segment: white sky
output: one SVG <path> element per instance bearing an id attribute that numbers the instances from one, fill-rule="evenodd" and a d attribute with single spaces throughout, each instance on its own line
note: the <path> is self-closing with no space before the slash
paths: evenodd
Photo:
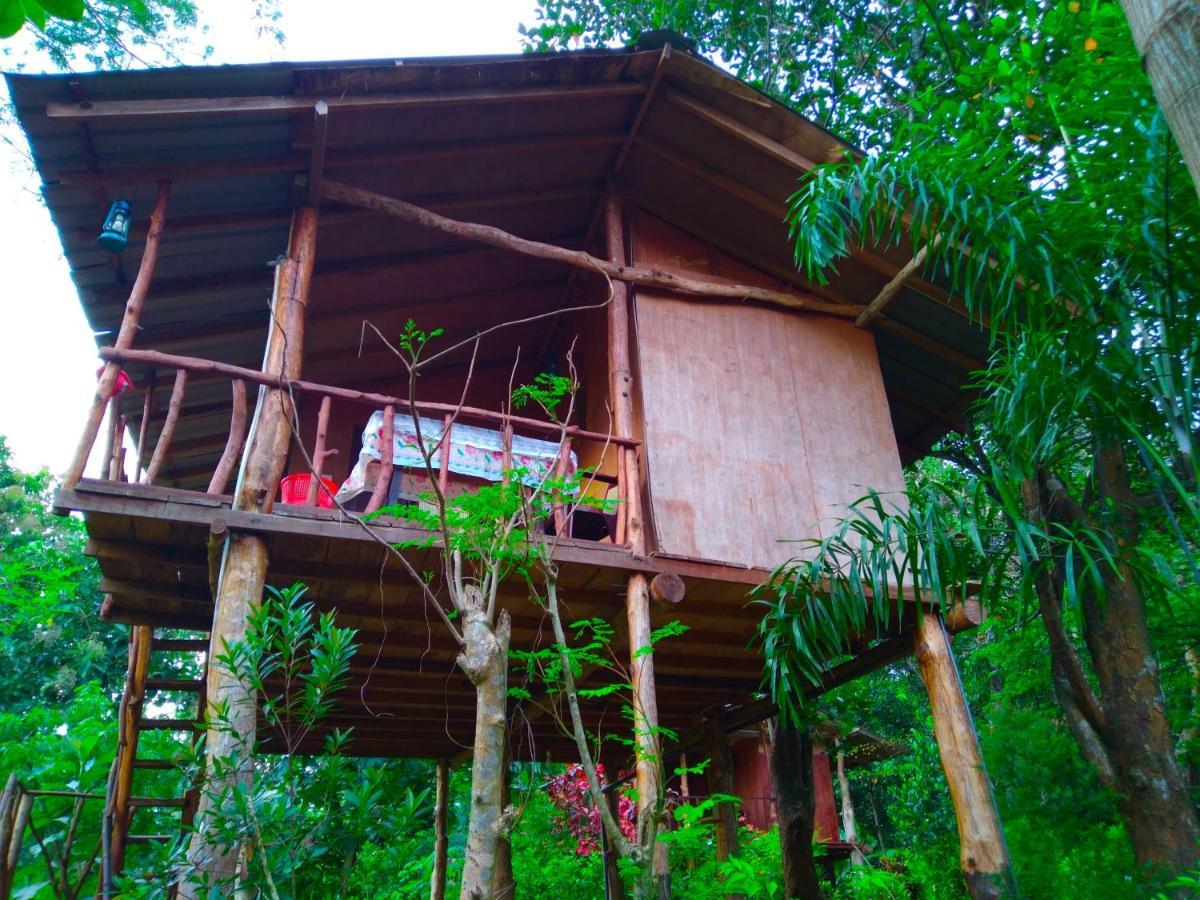
<path id="1" fill-rule="evenodd" d="M 17 466 L 29 470 L 46 467 L 56 474 L 66 469 L 90 400 L 99 362 L 49 216 L 41 202 L 37 181 L 21 154 L 27 150 L 23 137 L 9 126 L 0 133 L 0 254 L 4 288 L 0 301 L 0 434 L 6 436 Z M 196 0 L 205 33 L 196 35 L 196 46 L 212 45 L 211 64 L 510 53 L 520 51 L 518 23 L 533 24 L 535 0 L 339 0 L 281 0 L 285 46 L 258 36 L 250 15 L 250 0 Z M 11 70 L 21 61 L 29 72 L 47 68 L 34 56 L 20 56 L 20 40 L 8 44 L 18 54 L 0 58 L 0 68 Z"/>

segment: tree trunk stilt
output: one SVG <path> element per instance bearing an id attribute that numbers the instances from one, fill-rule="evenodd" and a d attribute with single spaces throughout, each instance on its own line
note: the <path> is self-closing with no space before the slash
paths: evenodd
<path id="1" fill-rule="evenodd" d="M 434 828 L 434 863 L 431 876 L 430 900 L 445 900 L 448 856 L 448 814 L 449 792 L 449 760 L 443 758 L 437 761 Z"/>
<path id="2" fill-rule="evenodd" d="M 930 699 L 935 735 L 956 814 L 960 844 L 960 861 L 969 892 L 975 900 L 1015 895 L 1015 881 L 1005 839 L 980 750 L 976 733 L 951 649 L 949 637 L 940 616 L 932 612 L 924 612 L 914 632 L 914 645 L 921 673 Z"/>
<path id="3" fill-rule="evenodd" d="M 706 772 L 710 795 L 717 794 L 733 795 L 733 763 L 722 710 L 716 709 L 708 716 L 705 752 L 711 762 Z M 717 860 L 722 861 L 738 853 L 737 814 L 733 803 L 723 802 L 717 805 L 716 841 L 715 854 Z"/>
<path id="4" fill-rule="evenodd" d="M 230 534 L 222 562 L 212 627 L 206 693 L 209 714 L 214 720 L 206 737 L 206 775 L 197 812 L 198 826 L 189 849 L 189 862 L 213 883 L 228 887 L 236 878 L 239 849 L 218 847 L 212 834 L 223 792 L 249 784 L 256 733 L 256 699 L 238 679 L 216 661 L 226 643 L 233 644 L 245 638 L 248 614 L 261 602 L 268 563 L 267 545 L 260 536 L 249 534 Z M 296 380 L 300 374 L 309 288 L 314 264 L 317 216 L 313 207 L 301 206 L 294 212 L 288 255 L 277 262 L 271 321 L 269 326 L 264 372 Z M 286 461 L 291 436 L 293 405 L 287 390 L 261 388 L 233 499 L 233 509 L 270 513 Z M 190 900 L 199 896 L 199 886 L 190 882 L 180 885 L 180 896 Z M 233 760 L 232 767 L 219 765 L 221 760 Z M 211 777 L 216 770 L 223 769 L 219 778 Z"/>
<path id="5" fill-rule="evenodd" d="M 813 746 L 811 733 L 781 723 L 775 727 L 770 746 L 770 771 L 775 793 L 780 834 L 786 897 L 819 898 L 821 894 L 813 850 L 815 803 L 812 762 Z"/>

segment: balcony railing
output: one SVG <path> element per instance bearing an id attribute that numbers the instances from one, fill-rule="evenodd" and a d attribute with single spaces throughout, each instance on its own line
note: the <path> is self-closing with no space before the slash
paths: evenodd
<path id="1" fill-rule="evenodd" d="M 145 463 L 150 436 L 153 384 L 146 385 L 137 447 L 139 458 L 131 479 L 152 486 L 161 477 L 180 420 L 185 416 L 184 401 L 190 378 L 226 378 L 231 382 L 232 402 L 229 430 L 224 448 L 208 479 L 207 494 L 225 495 L 229 480 L 241 460 L 248 431 L 247 384 L 288 391 L 293 398 L 310 397 L 320 398 L 319 412 L 310 436 L 298 434 L 313 469 L 320 470 L 328 454 L 327 433 L 333 403 L 348 404 L 383 411 L 381 446 L 391 446 L 394 417 L 413 415 L 441 420 L 442 433 L 437 451 L 439 486 L 445 490 L 450 478 L 449 447 L 455 425 L 468 424 L 496 430 L 501 436 L 506 472 L 511 466 L 514 437 L 551 438 L 559 442 L 555 473 L 564 474 L 573 449 L 587 443 L 599 448 L 599 458 L 612 446 L 617 463 L 615 476 L 591 471 L 583 478 L 586 490 L 594 484 L 616 488 L 614 544 L 625 545 L 628 528 L 626 506 L 628 490 L 624 450 L 637 451 L 640 441 L 486 409 L 427 401 L 411 402 L 405 398 L 301 380 L 283 380 L 260 371 L 215 361 L 148 350 L 102 348 L 98 353 L 105 361 L 122 365 L 145 365 L 156 371 L 175 371 L 173 388 L 154 449 Z M 117 394 L 109 401 L 110 423 L 101 469 L 101 480 L 126 480 L 124 434 L 127 427 Z M 365 511 L 374 511 L 384 503 L 391 480 L 393 463 L 388 454 L 382 454 L 379 477 Z M 570 530 L 569 511 L 560 507 L 553 512 L 556 533 L 562 535 Z M 313 476 L 303 506 L 318 506 L 321 482 Z"/>

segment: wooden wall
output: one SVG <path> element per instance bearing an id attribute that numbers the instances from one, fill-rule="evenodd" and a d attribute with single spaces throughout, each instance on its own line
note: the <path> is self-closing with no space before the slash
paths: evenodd
<path id="1" fill-rule="evenodd" d="M 903 489 L 903 477 L 873 337 L 844 320 L 739 303 L 677 298 L 642 288 L 636 292 L 636 329 L 653 533 L 659 553 L 771 568 L 800 551 L 786 541 L 825 536 L 829 521 L 870 486 L 883 492 Z M 775 286 L 779 284 L 681 231 L 639 211 L 631 223 L 634 260 L 637 264 Z"/>

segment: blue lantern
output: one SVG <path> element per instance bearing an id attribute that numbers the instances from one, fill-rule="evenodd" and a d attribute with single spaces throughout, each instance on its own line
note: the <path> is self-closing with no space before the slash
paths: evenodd
<path id="1" fill-rule="evenodd" d="M 103 249 L 111 253 L 119 253 L 125 250 L 129 234 L 131 218 L 131 204 L 127 200 L 119 199 L 113 202 L 104 222 L 98 243 Z"/>

